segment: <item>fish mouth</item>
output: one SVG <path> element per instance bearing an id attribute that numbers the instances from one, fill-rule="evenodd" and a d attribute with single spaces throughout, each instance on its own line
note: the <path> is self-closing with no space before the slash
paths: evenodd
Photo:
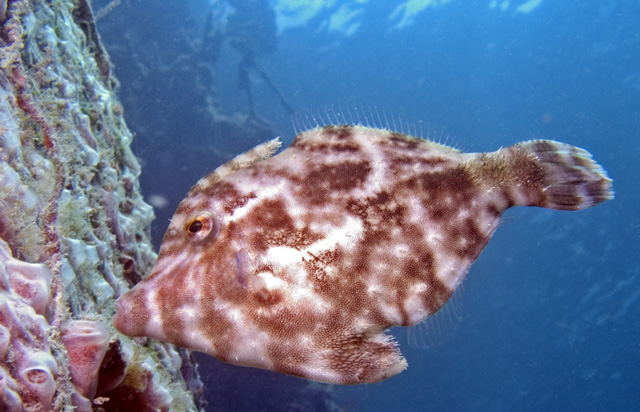
<path id="1" fill-rule="evenodd" d="M 126 335 L 126 317 L 125 319 L 126 306 L 123 302 L 122 296 L 115 301 L 115 308 L 116 312 L 113 318 L 113 323 L 116 329 L 122 333 Z"/>
<path id="2" fill-rule="evenodd" d="M 141 306 L 139 300 L 140 296 L 132 295 L 129 291 L 114 302 L 116 312 L 113 317 L 112 321 L 115 328 L 121 333 L 132 337 L 145 335 L 145 332 L 147 327 L 146 320 L 147 316 L 141 316 Z"/>
<path id="3" fill-rule="evenodd" d="M 124 311 L 124 305 L 121 298 L 118 298 L 115 302 L 114 306 L 115 304 L 116 315 L 120 312 Z"/>

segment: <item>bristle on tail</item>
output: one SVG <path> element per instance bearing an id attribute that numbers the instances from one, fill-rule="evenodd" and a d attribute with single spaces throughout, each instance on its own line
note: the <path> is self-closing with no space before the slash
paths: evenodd
<path id="1" fill-rule="evenodd" d="M 591 154 L 583 149 L 559 142 L 547 140 L 533 140 L 520 143 L 507 149 L 526 154 L 542 172 L 541 182 L 542 200 L 536 205 L 547 208 L 561 210 L 579 210 L 591 207 L 613 198 L 612 180 L 608 178 L 606 171 L 592 159 Z"/>

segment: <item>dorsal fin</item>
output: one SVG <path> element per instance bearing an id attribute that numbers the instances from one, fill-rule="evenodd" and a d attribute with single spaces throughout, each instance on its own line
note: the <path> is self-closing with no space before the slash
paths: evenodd
<path id="1" fill-rule="evenodd" d="M 271 157 L 280 147 L 282 143 L 278 136 L 253 148 L 235 157 L 231 160 L 220 166 L 208 175 L 200 180 L 191 190 L 201 191 L 219 182 L 229 175 L 239 170 L 250 166 L 260 161 Z"/>
<path id="2" fill-rule="evenodd" d="M 373 128 L 360 125 L 335 125 L 321 126 L 299 133 L 292 142 L 291 147 L 306 147 L 310 148 L 318 146 L 326 147 L 329 143 L 343 148 L 350 142 L 358 141 L 359 143 L 374 144 L 380 144 L 404 147 L 409 149 L 420 145 L 427 145 L 442 150 L 453 153 L 459 153 L 457 149 L 426 139 L 392 131 L 385 129 Z"/>

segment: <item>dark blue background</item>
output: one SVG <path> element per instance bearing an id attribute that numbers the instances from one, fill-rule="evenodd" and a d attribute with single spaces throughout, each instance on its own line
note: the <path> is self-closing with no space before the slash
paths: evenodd
<path id="1" fill-rule="evenodd" d="M 402 130 L 449 141 L 465 151 L 489 151 L 531 138 L 551 138 L 587 148 L 615 180 L 616 200 L 580 213 L 527 209 L 512 210 L 455 295 L 457 301 L 424 328 L 410 331 L 419 344 L 408 345 L 406 329 L 393 329 L 409 362 L 409 370 L 380 384 L 355 387 L 308 386 L 305 381 L 267 372 L 229 366 L 203 357 L 202 371 L 211 410 L 324 410 L 333 401 L 343 410 L 518 411 L 562 410 L 591 411 L 635 410 L 640 402 L 640 222 L 639 204 L 640 64 L 640 3 L 634 0 L 597 2 L 547 0 L 529 14 L 516 13 L 516 0 L 504 10 L 488 7 L 490 1 L 454 1 L 424 10 L 409 27 L 394 30 L 389 15 L 401 1 L 348 3 L 362 10 L 357 17 L 360 27 L 352 36 L 326 29 L 325 22 L 341 3 L 323 11 L 304 24 L 277 34 L 277 51 L 255 52 L 256 60 L 298 112 L 292 119 L 269 87 L 254 72 L 251 83 L 257 115 L 270 123 L 271 131 L 233 139 L 214 127 L 185 125 L 184 109 L 197 112 L 200 106 L 188 107 L 166 85 L 169 78 L 180 84 L 188 60 L 172 65 L 185 50 L 185 42 L 197 42 L 209 3 L 203 0 L 153 2 L 126 0 L 98 22 L 122 85 L 121 94 L 130 128 L 136 133 L 135 149 L 144 164 L 142 183 L 144 193 L 165 195 L 170 205 L 158 210 L 154 231 L 157 244 L 174 209 L 191 185 L 222 162 L 275 134 L 289 143 L 295 128 L 339 111 L 346 117 L 370 112 L 396 122 Z M 220 113 L 241 115 L 249 110 L 236 78 L 239 55 L 225 38 L 212 66 Z M 267 14 L 262 21 L 247 18 L 247 28 L 258 38 L 275 32 Z"/>

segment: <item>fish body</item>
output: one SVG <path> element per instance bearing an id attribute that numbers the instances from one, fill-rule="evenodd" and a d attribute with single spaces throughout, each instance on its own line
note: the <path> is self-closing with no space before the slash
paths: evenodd
<path id="1" fill-rule="evenodd" d="M 286 150 L 271 158 L 279 143 L 276 139 L 257 147 L 227 163 L 199 181 L 180 204 L 165 235 L 156 264 L 150 274 L 118 300 L 114 325 L 129 336 L 146 336 L 207 353 L 234 364 L 263 368 L 328 383 L 351 384 L 378 382 L 402 371 L 408 365 L 386 328 L 414 325 L 438 310 L 446 302 L 498 227 L 503 210 L 518 205 L 577 211 L 612 198 L 611 181 L 585 150 L 553 141 L 528 141 L 490 153 L 464 153 L 432 142 L 384 130 L 355 126 L 328 126 L 301 133 Z"/>

